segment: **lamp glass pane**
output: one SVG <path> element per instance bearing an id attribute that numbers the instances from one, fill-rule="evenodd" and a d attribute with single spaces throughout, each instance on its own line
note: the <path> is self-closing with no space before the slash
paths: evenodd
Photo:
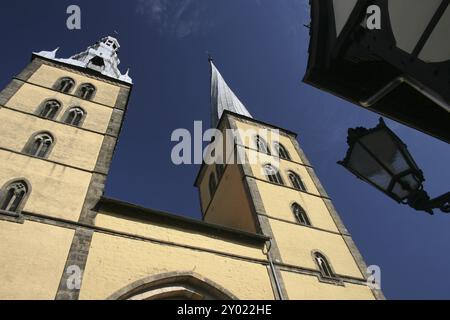
<path id="1" fill-rule="evenodd" d="M 388 5 L 389 15 L 391 27 L 396 41 L 397 47 L 411 54 L 419 41 L 426 28 L 442 1 L 443 0 L 407 0 L 388 0 Z M 414 20 L 414 24 L 410 22 Z"/>
<path id="2" fill-rule="evenodd" d="M 448 32 L 450 29 L 450 5 L 446 10 L 427 41 L 424 47 L 420 53 L 418 57 L 426 62 L 441 62 L 445 61 L 450 60 L 450 41 L 448 41 Z"/>
<path id="3" fill-rule="evenodd" d="M 410 189 L 413 190 L 417 190 L 419 189 L 421 184 L 420 183 L 416 177 L 412 174 L 410 174 L 406 176 L 401 178 L 400 180 L 404 183 L 408 184 Z"/>
<path id="4" fill-rule="evenodd" d="M 361 176 L 375 185 L 384 190 L 387 191 L 391 181 L 392 177 L 361 145 L 357 143 L 354 146 L 347 165 Z"/>
<path id="5" fill-rule="evenodd" d="M 411 192 L 402 188 L 402 187 L 399 183 L 395 183 L 395 184 L 393 188 L 392 192 L 400 201 L 406 199 L 410 193 Z"/>
<path id="6" fill-rule="evenodd" d="M 350 16 L 357 2 L 357 0 L 348 0 L 344 1 L 340 0 L 333 0 L 333 6 L 335 18 L 336 32 L 336 37 L 338 37 L 342 31 Z"/>
<path id="7" fill-rule="evenodd" d="M 411 192 L 418 190 L 420 188 L 421 184 L 416 177 L 412 174 L 409 174 L 399 179 L 401 183 L 397 182 L 396 182 L 392 191 L 396 197 L 397 196 L 400 200 L 407 199 Z"/>
<path id="8" fill-rule="evenodd" d="M 397 175 L 403 173 L 411 168 L 401 152 L 400 147 L 387 130 L 378 130 L 361 138 L 361 142 L 374 154 L 383 165 L 389 169 L 393 175 Z"/>

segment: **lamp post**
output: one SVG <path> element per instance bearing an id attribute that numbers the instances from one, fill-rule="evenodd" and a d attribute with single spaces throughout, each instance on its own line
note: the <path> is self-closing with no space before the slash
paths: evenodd
<path id="1" fill-rule="evenodd" d="M 349 146 L 345 159 L 337 163 L 343 166 L 359 178 L 375 187 L 397 202 L 407 204 L 416 210 L 423 211 L 433 214 L 433 209 L 438 208 L 443 212 L 450 213 L 450 192 L 431 200 L 427 193 L 423 188 L 423 183 L 425 180 L 423 173 L 413 159 L 406 146 L 397 135 L 388 128 L 381 117 L 380 122 L 375 128 L 369 129 L 361 127 L 353 129 L 349 129 L 347 142 Z"/>

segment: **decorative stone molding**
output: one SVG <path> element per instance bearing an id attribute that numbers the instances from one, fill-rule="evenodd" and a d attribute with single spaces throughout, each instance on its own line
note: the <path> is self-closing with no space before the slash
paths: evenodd
<path id="1" fill-rule="evenodd" d="M 140 299 L 151 300 L 165 298 L 175 295 L 176 297 L 180 295 L 205 300 L 238 300 L 238 298 L 228 290 L 207 278 L 193 272 L 172 272 L 163 274 L 153 275 L 132 283 L 119 290 L 107 298 L 107 300 L 136 300 Z"/>

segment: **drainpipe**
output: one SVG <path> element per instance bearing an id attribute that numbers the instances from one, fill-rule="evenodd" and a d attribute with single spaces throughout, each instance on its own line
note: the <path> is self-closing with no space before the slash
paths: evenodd
<path id="1" fill-rule="evenodd" d="M 274 267 L 273 261 L 271 256 L 270 251 L 272 247 L 272 239 L 268 240 L 268 247 L 266 255 L 268 259 L 272 275 L 275 281 L 275 283 L 278 295 L 280 299 L 281 300 L 285 300 L 285 299 L 282 293 L 280 284 L 279 279 L 275 270 L 275 265 Z"/>

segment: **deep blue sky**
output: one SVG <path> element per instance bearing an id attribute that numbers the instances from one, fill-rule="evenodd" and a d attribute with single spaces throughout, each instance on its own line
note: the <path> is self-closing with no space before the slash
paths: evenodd
<path id="1" fill-rule="evenodd" d="M 202 120 L 209 125 L 209 70 L 206 51 L 210 51 L 225 78 L 255 118 L 298 132 L 300 144 L 306 152 L 368 264 L 376 264 L 382 267 L 382 286 L 387 297 L 393 299 L 450 298 L 450 217 L 441 214 L 431 217 L 395 203 L 371 187 L 360 182 L 335 163 L 344 157 L 346 149 L 346 132 L 348 128 L 362 125 L 370 128 L 378 123 L 378 116 L 306 85 L 301 82 L 307 62 L 308 30 L 302 25 L 310 23 L 307 0 L 204 0 L 82 1 L 40 1 L 17 0 L 0 2 L 0 87 L 4 87 L 29 61 L 32 51 L 51 50 L 61 46 L 59 57 L 68 57 L 116 30 L 120 33 L 122 71 L 129 67 L 135 84 L 126 120 L 108 182 L 107 196 L 154 208 L 198 218 L 200 214 L 197 190 L 192 186 L 199 167 L 193 166 L 174 167 L 170 159 L 172 130 L 179 128 L 193 128 L 193 120 Z M 388 121 L 388 125 L 406 142 L 427 177 L 426 188 L 433 197 L 448 191 L 450 152 L 448 145 L 404 126 Z M 71 4 L 79 4 L 82 10 L 82 31 L 69 31 L 66 27 L 66 7 Z"/>

